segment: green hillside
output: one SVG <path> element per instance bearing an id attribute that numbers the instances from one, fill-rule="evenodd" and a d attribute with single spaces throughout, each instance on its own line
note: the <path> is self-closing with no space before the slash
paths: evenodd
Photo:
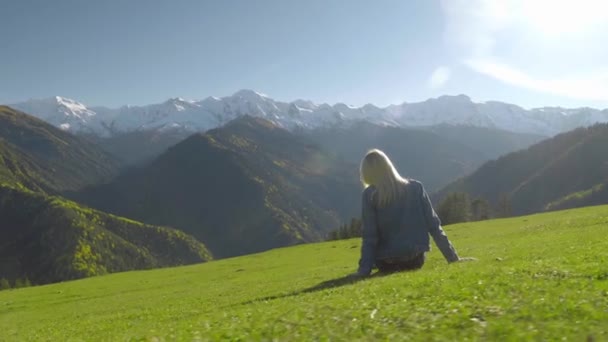
<path id="1" fill-rule="evenodd" d="M 4 278 L 13 283 L 18 279 L 28 279 L 35 284 L 49 283 L 122 271 L 188 264 L 209 260 L 210 255 L 205 246 L 192 237 L 173 229 L 149 225 L 95 211 L 58 197 L 52 197 L 0 184 L 0 278 Z"/>
<path id="2" fill-rule="evenodd" d="M 298 243 L 323 240 L 327 232 L 359 213 L 360 191 L 356 167 L 338 160 L 315 145 L 313 141 L 297 136 L 262 119 L 244 116 L 222 127 L 203 134 L 195 134 L 172 148 L 151 163 L 122 175 L 109 184 L 88 189 L 73 198 L 101 210 L 153 224 L 169 225 L 194 236 L 205 243 L 216 257 L 240 255 Z"/>
<path id="3" fill-rule="evenodd" d="M 554 137 L 534 145 L 527 149 L 515 152 L 486 163 L 473 173 L 445 187 L 435 198 L 439 199 L 451 192 L 466 192 L 474 198 L 481 197 L 496 206 L 500 199 L 505 196 L 509 199 L 513 214 L 525 214 L 544 210 L 553 202 L 558 201 L 569 195 L 591 189 L 595 186 L 608 181 L 608 124 L 597 124 L 587 128 L 581 128 Z M 591 202 L 588 204 L 600 204 Z"/>
<path id="4" fill-rule="evenodd" d="M 94 144 L 58 129 L 38 119 L 6 106 L 0 106 L 0 180 L 18 182 L 23 186 L 31 190 L 53 192 L 76 190 L 88 185 L 106 181 L 117 174 L 120 166 L 119 162 Z"/>
<path id="5" fill-rule="evenodd" d="M 0 292 L 0 341 L 52 340 L 326 340 L 385 340 L 448 341 L 479 340 L 500 341 L 543 340 L 604 341 L 608 338 L 608 240 L 603 238 L 608 228 L 608 205 L 522 217 L 448 226 L 446 231 L 461 255 L 480 258 L 477 262 L 446 264 L 439 252 L 434 248 L 422 270 L 374 277 L 357 282 L 345 281 L 343 277 L 355 270 L 360 244 L 358 240 L 335 241 L 273 250 L 265 253 L 176 268 L 116 274 L 59 284 Z"/>
<path id="6" fill-rule="evenodd" d="M 0 138 L 0 183 L 8 183 L 20 188 L 29 189 L 33 191 L 43 191 L 46 189 L 54 189 L 55 183 L 50 170 L 46 170 L 42 168 L 30 157 L 9 143 L 7 143 L 4 139 Z"/>
<path id="7" fill-rule="evenodd" d="M 559 199 L 548 204 L 544 209 L 551 210 L 560 210 L 568 208 L 575 208 L 594 205 L 598 205 L 608 203 L 608 182 L 598 184 L 589 189 L 569 194 Z"/>

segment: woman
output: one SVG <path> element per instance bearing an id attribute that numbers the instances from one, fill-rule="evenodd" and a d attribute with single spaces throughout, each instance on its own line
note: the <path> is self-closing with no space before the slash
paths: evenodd
<path id="1" fill-rule="evenodd" d="M 362 195 L 362 240 L 361 257 L 356 276 L 369 276 L 375 263 L 381 272 L 391 272 L 405 270 L 418 269 L 423 266 L 425 259 L 425 253 L 430 250 L 430 243 L 429 234 L 433 237 L 434 241 L 448 262 L 458 261 L 459 257 L 441 227 L 439 219 L 422 184 L 414 180 L 402 178 L 389 159 L 382 151 L 375 149 L 368 152 L 362 161 L 360 169 L 361 180 L 365 188 Z"/>

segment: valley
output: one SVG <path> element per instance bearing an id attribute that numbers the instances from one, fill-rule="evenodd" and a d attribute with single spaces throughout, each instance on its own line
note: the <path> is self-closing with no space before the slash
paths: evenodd
<path id="1" fill-rule="evenodd" d="M 26 278 L 35 285 L 126 270 L 185 264 L 254 253 L 279 247 L 323 241 L 331 231 L 359 216 L 360 194 L 358 167 L 361 156 L 371 148 L 381 148 L 387 152 L 404 175 L 422 181 L 433 195 L 436 205 L 448 194 L 461 192 L 488 201 L 491 213 L 501 199 L 508 198 L 514 214 L 605 203 L 602 153 L 605 125 L 583 128 L 545 140 L 539 135 L 512 132 L 482 127 L 443 124 L 413 128 L 377 124 L 362 119 L 345 125 L 311 128 L 291 127 L 254 115 L 241 115 L 217 128 L 194 134 L 182 129 L 164 130 L 141 130 L 103 137 L 88 133 L 75 135 L 8 107 L 2 107 L 1 147 L 3 165 L 1 169 L 4 232 L 7 243 L 0 249 L 6 276 L 13 281 Z M 547 178 L 563 184 L 560 172 L 569 168 L 570 187 L 551 186 L 555 194 L 544 191 Z M 66 268 L 82 246 L 92 250 L 88 259 L 80 261 L 80 270 Z M 155 254 L 154 248 L 174 239 L 180 240 L 187 250 L 172 243 L 164 253 Z M 44 272 L 33 260 L 40 257 L 48 259 L 51 266 Z M 133 238 L 145 230 L 164 233 L 139 240 Z M 65 249 L 46 248 L 48 239 L 57 239 Z M 82 217 L 78 222 L 61 221 L 60 217 Z M 121 250 L 116 243 L 132 246 Z M 589 167 L 598 172 L 584 171 Z M 55 267 L 66 271 L 52 271 Z"/>

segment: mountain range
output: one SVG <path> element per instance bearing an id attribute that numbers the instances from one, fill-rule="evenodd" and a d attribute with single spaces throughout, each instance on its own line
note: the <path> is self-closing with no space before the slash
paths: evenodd
<path id="1" fill-rule="evenodd" d="M 448 138 L 442 137 L 443 127 L 414 129 L 376 125 L 362 120 L 349 125 L 289 131 L 266 119 L 245 115 L 204 133 L 187 134 L 184 130 L 137 131 L 102 137 L 92 135 L 76 136 L 19 111 L 2 106 L 0 133 L 0 180 L 5 188 L 0 199 L 3 242 L 0 246 L 0 270 L 11 277 L 26 276 L 35 283 L 50 282 L 115 271 L 180 264 L 250 253 L 287 245 L 322 240 L 330 230 L 358 215 L 360 188 L 356 166 L 365 150 L 378 146 L 386 148 L 404 168 L 406 174 L 423 180 L 434 188 L 471 170 L 503 149 L 511 151 L 533 143 L 539 136 L 498 131 L 476 127 L 450 126 L 444 129 L 455 132 Z M 480 146 L 471 137 L 486 135 L 500 137 L 495 144 Z M 103 149 L 123 155 L 132 165 L 127 169 Z M 48 261 L 48 273 L 35 267 L 38 257 Z M 82 248 L 92 255 L 80 260 Z M 147 163 L 132 161 L 145 156 Z"/>
<path id="2" fill-rule="evenodd" d="M 109 181 L 121 171 L 121 164 L 95 144 L 52 126 L 36 118 L 4 106 L 0 106 L 0 278 L 14 282 L 18 279 L 27 279 L 35 284 L 40 284 L 120 271 L 178 265 L 209 260 L 211 256 L 204 244 L 189 235 L 174 229 L 146 224 L 104 213 L 65 199 L 62 194 L 92 185 Z"/>
<path id="3" fill-rule="evenodd" d="M 367 151 L 373 148 L 379 148 L 387 153 L 401 174 L 406 177 L 416 179 L 423 182 L 429 191 L 436 191 L 456 179 L 472 172 L 486 161 L 494 159 L 506 153 L 525 148 L 543 139 L 542 136 L 523 133 L 516 133 L 483 127 L 442 125 L 419 128 L 407 128 L 388 126 L 382 126 L 362 121 L 343 127 L 320 128 L 309 130 L 303 130 L 297 133 L 320 145 L 324 149 L 352 164 L 355 169 Z"/>
<path id="4" fill-rule="evenodd" d="M 591 125 L 597 122 L 608 122 L 608 109 L 601 110 L 589 108 L 568 109 L 557 107 L 546 107 L 527 110 L 516 105 L 494 101 L 475 103 L 466 95 L 443 96 L 416 103 L 404 103 L 381 108 L 371 104 L 357 107 L 339 103 L 333 105 L 319 104 L 304 100 L 288 102 L 277 101 L 267 96 L 251 90 L 240 90 L 232 95 L 220 98 L 208 97 L 200 101 L 186 100 L 182 98 L 172 98 L 162 103 L 142 106 L 125 106 L 114 109 L 103 107 L 88 107 L 77 101 L 57 96 L 52 98 L 15 103 L 10 106 L 38 117 L 64 130 L 107 137 L 116 134 L 136 131 L 178 129 L 195 132 L 216 128 L 240 116 L 249 115 L 264 118 L 282 127 L 290 129 L 343 126 L 361 120 L 381 125 L 408 127 L 430 126 L 442 124 L 475 126 L 498 129 L 521 133 L 528 133 L 550 136 L 579 127 Z"/>
<path id="5" fill-rule="evenodd" d="M 131 116 L 126 106 L 121 114 L 108 114 L 67 99 L 55 98 L 55 108 L 44 101 L 32 107 L 43 120 L 5 106 L 0 106 L 0 274 L 12 279 L 26 277 L 38 284 L 118 271 L 183 264 L 256 252 L 278 247 L 321 240 L 333 229 L 359 215 L 361 187 L 358 178 L 358 164 L 367 149 L 378 147 L 387 152 L 404 176 L 421 180 L 429 190 L 436 191 L 435 204 L 448 193 L 467 192 L 474 198 L 486 198 L 494 207 L 505 197 L 516 214 L 605 202 L 608 185 L 605 151 L 607 147 L 608 124 L 599 124 L 544 138 L 567 127 L 601 120 L 606 111 L 590 110 L 548 115 L 550 109 L 529 111 L 523 116 L 496 110 L 489 116 L 481 115 L 483 107 L 520 108 L 509 105 L 492 103 L 476 104 L 462 96 L 445 96 L 420 103 L 383 108 L 318 105 L 305 101 L 279 103 L 253 91 L 241 91 L 230 97 L 193 102 L 174 99 L 168 104 L 138 108 Z M 498 129 L 497 118 L 504 114 L 525 128 L 535 134 Z M 544 111 L 544 126 L 530 126 L 530 118 Z M 214 113 L 203 107 L 202 102 L 219 104 Z M 121 126 L 125 115 L 132 126 Z M 208 126 L 197 120 L 206 115 Z M 446 114 L 442 117 L 432 113 L 436 110 Z"/>
<path id="6" fill-rule="evenodd" d="M 311 140 L 298 136 L 263 119 L 243 115 L 222 127 L 193 135 L 171 148 L 151 162 L 127 171 L 110 183 L 89 188 L 74 194 L 72 198 L 104 211 L 150 223 L 175 227 L 204 241 L 215 257 L 224 257 L 256 252 L 271 248 L 299 243 L 322 240 L 327 232 L 346 220 L 358 215 L 360 191 L 356 167 L 326 152 Z"/>

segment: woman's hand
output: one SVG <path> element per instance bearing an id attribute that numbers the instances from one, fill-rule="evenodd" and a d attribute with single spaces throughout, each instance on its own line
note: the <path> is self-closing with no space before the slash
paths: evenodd
<path id="1" fill-rule="evenodd" d="M 473 257 L 463 257 L 459 258 L 456 262 L 460 262 L 473 261 L 478 261 L 478 259 Z"/>

